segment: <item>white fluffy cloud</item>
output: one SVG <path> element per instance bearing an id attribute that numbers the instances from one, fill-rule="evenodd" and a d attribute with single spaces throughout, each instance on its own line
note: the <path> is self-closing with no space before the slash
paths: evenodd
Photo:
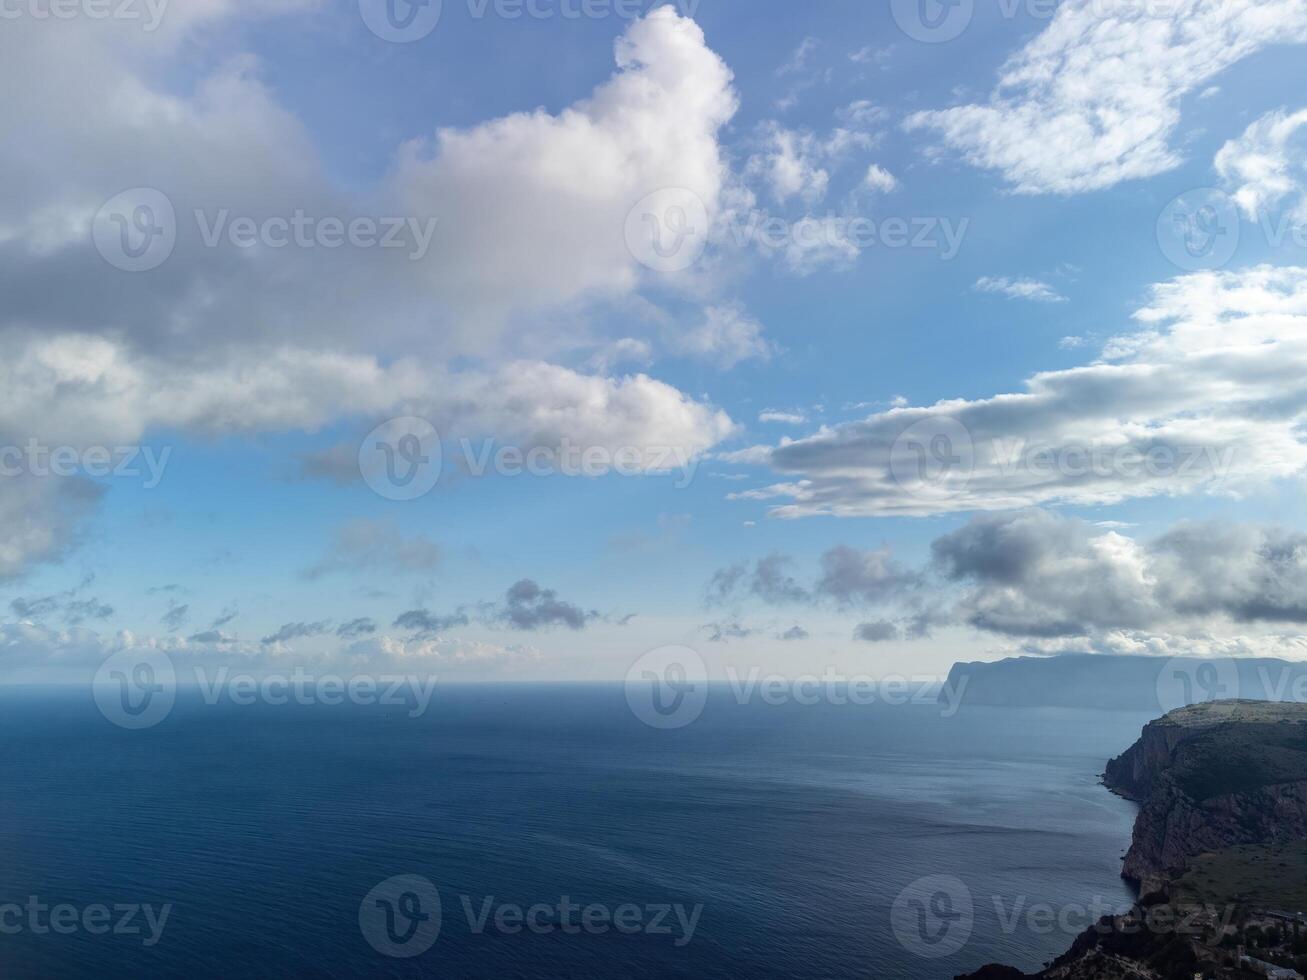
<path id="1" fill-rule="evenodd" d="M 1307 0 L 1178 0 L 1172 3 L 1063 3 L 1047 27 L 1003 65 L 997 87 L 989 102 L 915 113 L 907 121 L 908 129 L 933 131 L 974 166 L 999 171 L 1018 193 L 1081 193 L 1164 172 L 1181 162 L 1169 140 L 1181 119 L 1180 101 L 1241 60 L 1270 45 L 1307 42 Z"/>
<path id="2" fill-rule="evenodd" d="M 1261 213 L 1279 205 L 1288 197 L 1296 198 L 1293 215 L 1300 222 L 1307 222 L 1307 199 L 1303 198 L 1304 183 L 1307 179 L 1307 139 L 1302 138 L 1307 125 L 1307 110 L 1290 113 L 1280 110 L 1267 114 L 1250 125 L 1241 137 L 1228 141 L 1215 157 L 1215 167 L 1241 209 L 1250 220 L 1258 220 Z"/>
<path id="3" fill-rule="evenodd" d="M 771 466 L 798 479 L 739 495 L 751 499 L 790 498 L 774 512 L 779 516 L 923 514 L 973 510 L 1006 510 L 1044 503 L 1105 504 L 1130 498 L 1201 492 L 1237 493 L 1271 480 L 1301 474 L 1307 465 L 1307 269 L 1260 267 L 1239 272 L 1191 274 L 1155 287 L 1149 305 L 1135 314 L 1138 329 L 1109 341 L 1099 360 L 1081 367 L 1037 374 L 1018 392 L 983 399 L 943 401 L 929 407 L 899 407 L 778 446 L 768 453 Z"/>

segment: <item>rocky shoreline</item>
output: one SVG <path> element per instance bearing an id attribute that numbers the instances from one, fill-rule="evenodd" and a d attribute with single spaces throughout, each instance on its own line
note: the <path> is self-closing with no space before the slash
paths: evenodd
<path id="1" fill-rule="evenodd" d="M 1069 951 L 1035 976 L 1052 980 L 1095 978 L 1129 980 L 1175 976 L 1234 977 L 1246 975 L 1244 932 L 1257 927 L 1256 939 L 1264 935 L 1255 909 L 1247 905 L 1231 881 L 1226 906 L 1206 908 L 1195 917 L 1193 935 L 1149 928 L 1158 911 L 1179 900 L 1177 883 L 1201 856 L 1307 841 L 1307 704 L 1223 700 L 1180 709 L 1148 724 L 1133 747 L 1107 764 L 1102 783 L 1112 792 L 1141 804 L 1121 874 L 1139 889 L 1139 902 L 1129 914 L 1103 919 L 1080 936 Z M 996 963 L 958 980 L 1016 980 L 1027 975 Z M 1284 949 L 1266 953 L 1292 959 L 1297 930 Z"/>

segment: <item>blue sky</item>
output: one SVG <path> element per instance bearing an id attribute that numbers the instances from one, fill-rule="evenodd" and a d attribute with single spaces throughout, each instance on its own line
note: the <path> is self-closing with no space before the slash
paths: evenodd
<path id="1" fill-rule="evenodd" d="M 517 19 L 447 0 L 430 35 L 396 44 L 369 31 L 370 1 L 168 4 L 156 29 L 83 15 L 52 22 L 32 0 L 0 30 L 12 146 L 0 152 L 0 340 L 6 366 L 0 432 L 5 446 L 138 447 L 169 454 L 162 479 L 5 473 L 0 558 L 4 666 L 23 675 L 137 646 L 207 660 L 402 662 L 469 677 L 619 678 L 646 649 L 685 642 L 721 666 L 939 674 L 955 660 L 1071 651 L 1307 655 L 1307 519 L 1303 491 L 1307 299 L 1302 92 L 1307 5 L 1297 2 L 960 3 L 957 37 L 922 41 L 922 4 L 702 2 L 640 16 L 563 16 L 563 2 Z M 419 259 L 381 248 L 203 242 L 206 222 L 287 218 L 300 208 L 315 216 L 437 223 Z M 677 448 L 690 467 L 635 475 L 468 475 L 456 473 L 461 439 L 476 447 Z M 429 494 L 399 501 L 360 471 L 359 449 L 386 419 L 425 418 L 443 442 L 444 469 Z M 647 198 L 703 205 L 704 251 L 673 273 L 652 268 L 627 219 Z M 1054 453 L 1164 450 L 1180 457 L 1153 474 L 1006 471 L 993 455 L 1010 440 Z M 143 188 L 167 198 L 176 241 L 155 266 L 131 272 L 113 237 L 136 218 Z M 899 221 L 926 247 L 851 246 L 848 229 Z M 821 248 L 791 247 L 805 221 L 832 223 Z M 739 237 L 765 218 L 779 221 L 781 248 Z M 1187 254 L 1178 235 L 1213 227 L 1217 249 Z M 958 467 L 940 476 L 929 461 L 942 444 Z M 399 617 L 419 610 L 439 625 L 403 629 Z M 919 444 L 927 471 L 903 474 Z"/>

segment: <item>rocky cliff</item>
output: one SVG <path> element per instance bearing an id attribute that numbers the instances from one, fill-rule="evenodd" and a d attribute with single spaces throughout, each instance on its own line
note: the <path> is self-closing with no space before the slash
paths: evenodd
<path id="1" fill-rule="evenodd" d="M 1176 711 L 1146 726 L 1139 740 L 1125 754 L 1109 763 L 1103 779 L 1109 789 L 1142 803 L 1124 863 L 1123 876 L 1139 884 L 1145 894 L 1156 889 L 1197 855 L 1244 844 L 1270 843 L 1307 837 L 1307 705 L 1240 701 L 1205 704 Z"/>
<path id="2" fill-rule="evenodd" d="M 1037 977 L 1055 980 L 1094 978 L 1116 980 L 1193 975 L 1237 976 L 1242 969 L 1218 943 L 1222 932 L 1205 944 L 1194 937 L 1136 927 L 1149 907 L 1169 903 L 1175 880 L 1200 855 L 1227 853 L 1242 845 L 1270 845 L 1307 839 L 1307 704 L 1224 700 L 1181 709 L 1147 725 L 1136 744 L 1106 766 L 1104 785 L 1141 805 L 1122 875 L 1140 884 L 1141 903 L 1127 916 L 1109 917 L 1080 937 L 1068 952 Z M 966 980 L 1008 980 L 1022 975 L 1008 967 L 988 966 Z M 1243 942 L 1243 936 L 1226 937 L 1226 945 Z"/>

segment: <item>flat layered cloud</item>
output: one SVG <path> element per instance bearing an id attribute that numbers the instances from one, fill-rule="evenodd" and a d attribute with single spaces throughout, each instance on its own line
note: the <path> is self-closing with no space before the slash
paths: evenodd
<path id="1" fill-rule="evenodd" d="M 1304 472 L 1307 456 L 1307 268 L 1262 266 L 1238 272 L 1193 274 L 1153 287 L 1150 303 L 1135 314 L 1136 330 L 1110 340 L 1097 360 L 1082 367 L 1036 374 L 1019 391 L 977 400 L 949 400 L 927 407 L 899 407 L 754 453 L 742 462 L 764 461 L 795 480 L 737 494 L 742 499 L 788 499 L 772 511 L 778 517 L 922 515 L 961 511 L 1001 511 L 1052 503 L 1103 505 L 1133 498 L 1200 493 L 1235 494 Z"/>
<path id="2" fill-rule="evenodd" d="M 1074 194 L 1108 188 L 1122 181 L 1147 177 L 1175 168 L 1182 160 L 1171 139 L 1181 120 L 1182 100 L 1240 61 L 1271 45 L 1307 43 L 1307 4 L 1301 0 L 1178 0 L 1172 3 L 1062 3 L 1048 26 L 1002 66 L 996 88 L 987 102 L 915 113 L 905 122 L 908 130 L 933 133 L 973 166 L 998 172 L 1018 194 Z"/>

